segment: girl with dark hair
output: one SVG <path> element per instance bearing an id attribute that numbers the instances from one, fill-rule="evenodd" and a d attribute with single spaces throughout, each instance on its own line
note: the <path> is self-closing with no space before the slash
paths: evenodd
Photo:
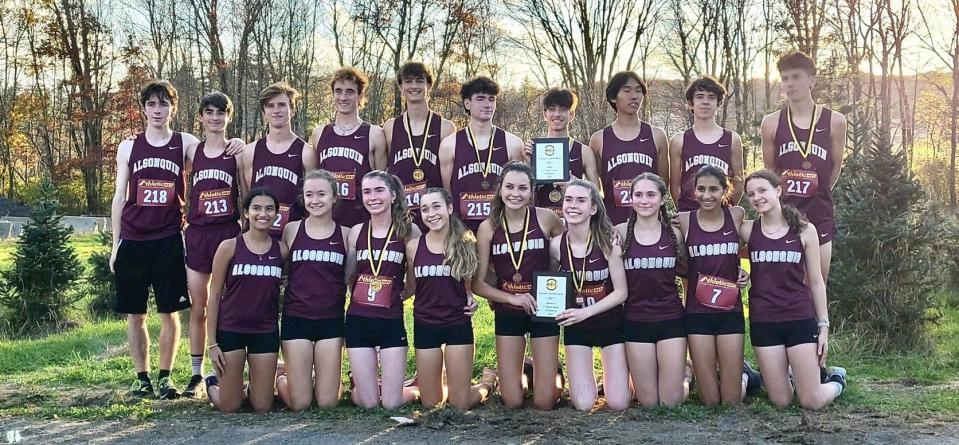
<path id="1" fill-rule="evenodd" d="M 424 223 L 430 232 L 406 242 L 409 274 L 415 279 L 414 326 L 418 390 L 422 404 L 428 408 L 443 403 L 448 398 L 450 405 L 459 410 L 468 410 L 487 399 L 496 390 L 496 372 L 485 368 L 481 382 L 475 386 L 470 383 L 473 365 L 474 345 L 471 317 L 477 307 L 470 284 L 477 266 L 476 238 L 453 213 L 452 200 L 448 192 L 441 188 L 431 188 L 421 197 L 420 208 Z M 444 367 L 446 371 L 446 386 L 443 382 Z"/>
<path id="2" fill-rule="evenodd" d="M 525 368 L 526 334 L 530 337 L 533 360 L 532 366 L 533 378 L 526 386 L 534 388 L 533 405 L 540 409 L 553 409 L 563 387 L 557 384 L 559 329 L 555 323 L 535 322 L 529 317 L 535 313 L 536 302 L 532 294 L 533 272 L 548 270 L 550 262 L 548 246 L 550 240 L 565 230 L 561 219 L 550 210 L 529 205 L 534 192 L 533 172 L 528 165 L 513 160 L 506 165 L 497 185 L 489 218 L 481 223 L 477 234 L 478 256 L 477 278 L 473 280 L 473 290 L 488 299 L 495 315 L 496 352 L 501 394 L 507 408 L 521 408 L 525 397 L 523 378 Z M 497 279 L 495 287 L 485 281 L 491 269 Z"/>
<path id="3" fill-rule="evenodd" d="M 361 194 L 364 207 L 371 215 L 370 221 L 356 225 L 349 231 L 347 264 L 355 264 L 355 273 L 351 279 L 351 299 L 345 316 L 345 340 L 354 386 L 351 396 L 354 405 L 372 409 L 382 403 L 383 408 L 394 409 L 415 398 L 415 391 L 403 389 L 406 368 L 408 342 L 403 317 L 403 300 L 411 294 L 412 286 L 405 288 L 407 259 L 404 245 L 408 240 L 419 236 L 420 231 L 411 221 L 400 181 L 395 177 L 381 170 L 374 170 L 364 176 L 361 182 Z"/>
<path id="4" fill-rule="evenodd" d="M 321 408 L 338 405 L 341 397 L 341 369 L 344 329 L 344 309 L 348 268 L 355 265 L 346 261 L 349 229 L 334 222 L 332 216 L 337 197 L 335 176 L 325 170 L 311 170 L 304 178 L 302 200 L 308 218 L 290 223 L 285 227 L 282 241 L 290 252 L 291 261 L 283 308 L 281 336 L 284 362 L 277 380 L 277 392 L 288 408 L 296 412 L 308 409 L 314 399 Z"/>
<path id="5" fill-rule="evenodd" d="M 671 218 L 666 205 L 667 187 L 663 179 L 649 172 L 633 178 L 631 192 L 633 210 L 626 223 L 615 226 L 619 238 L 625 240 L 622 248 L 626 279 L 629 291 L 624 310 L 624 335 L 631 380 L 637 401 L 644 406 L 664 405 L 670 407 L 683 403 L 689 395 L 688 380 L 684 379 L 686 360 L 686 334 L 683 305 L 676 286 L 676 278 L 685 262 L 684 246 L 681 231 L 670 224 Z"/>
<path id="6" fill-rule="evenodd" d="M 639 114 L 648 92 L 647 86 L 637 74 L 631 71 L 616 73 L 609 81 L 606 91 L 606 100 L 616 114 L 616 119 L 609 125 L 593 134 L 590 139 L 589 145 L 599 162 L 598 171 L 604 195 L 604 202 L 612 224 L 619 224 L 625 222 L 631 212 L 630 189 L 630 180 L 639 174 L 647 172 L 655 173 L 664 178 L 669 178 L 669 152 L 666 134 L 663 130 L 641 120 Z"/>
<path id="7" fill-rule="evenodd" d="M 595 377 L 593 347 L 600 347 L 603 366 L 603 384 L 607 407 L 614 410 L 626 410 L 629 406 L 631 397 L 629 388 L 627 363 L 623 343 L 622 320 L 622 305 L 628 295 L 621 248 L 614 240 L 614 233 L 598 190 L 592 183 L 578 179 L 570 182 L 565 191 L 563 211 L 568 231 L 559 237 L 554 237 L 550 242 L 551 259 L 560 271 L 571 272 L 575 289 L 567 303 L 568 308 L 557 316 L 556 321 L 564 330 L 570 398 L 575 409 L 587 411 L 592 409 L 598 396 Z"/>
<path id="8" fill-rule="evenodd" d="M 288 252 L 286 246 L 271 237 L 269 230 L 277 214 L 278 200 L 268 189 L 254 188 L 246 197 L 243 204 L 243 216 L 248 221 L 249 230 L 233 239 L 222 241 L 214 256 L 207 328 L 210 344 L 207 349 L 217 373 L 206 378 L 208 396 L 216 408 L 224 412 L 237 412 L 244 399 L 243 381 L 244 365 L 249 364 L 249 383 L 248 396 L 251 407 L 259 413 L 271 410 L 274 398 L 274 381 L 280 340 L 278 329 L 279 292 L 283 267 Z"/>
<path id="9" fill-rule="evenodd" d="M 846 383 L 846 370 L 836 366 L 824 371 L 825 383 L 820 378 L 828 353 L 828 309 L 825 284 L 821 274 L 817 229 L 793 206 L 782 203 L 783 188 L 779 176 L 768 170 L 761 170 L 750 175 L 746 180 L 747 197 L 760 216 L 758 220 L 745 222 L 740 229 L 741 236 L 748 244 L 753 283 L 749 293 L 751 339 L 769 398 L 778 407 L 789 406 L 795 393 L 804 409 L 819 409 L 829 404 L 842 393 Z M 789 368 L 795 385 L 790 381 Z"/>
<path id="10" fill-rule="evenodd" d="M 680 225 L 689 254 L 687 273 L 686 312 L 687 338 L 700 400 L 704 405 L 711 406 L 721 403 L 740 404 L 749 389 L 750 393 L 760 388 L 759 376 L 743 360 L 743 346 L 745 327 L 740 290 L 748 284 L 748 275 L 739 266 L 739 238 L 737 234 L 745 214 L 744 208 L 728 206 L 731 187 L 729 179 L 720 168 L 708 165 L 701 168 L 695 177 L 695 195 L 700 209 L 679 214 Z"/>

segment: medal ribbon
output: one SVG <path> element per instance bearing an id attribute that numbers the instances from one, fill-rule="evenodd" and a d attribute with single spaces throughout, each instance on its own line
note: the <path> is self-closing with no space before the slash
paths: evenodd
<path id="1" fill-rule="evenodd" d="M 568 263 L 573 276 L 573 282 L 578 294 L 579 292 L 580 294 L 585 283 L 585 268 L 592 241 L 592 234 L 590 231 L 586 245 L 586 253 L 583 258 L 581 270 L 577 272 L 573 263 L 573 254 L 569 237 L 567 239 Z"/>
<path id="2" fill-rule="evenodd" d="M 368 260 L 373 275 L 378 276 L 381 269 L 383 261 L 386 256 L 385 251 L 387 246 L 392 238 L 394 231 L 394 225 L 391 223 L 389 230 L 382 249 L 380 249 L 374 264 L 373 251 L 374 251 L 372 241 L 372 222 L 368 226 L 368 235 L 367 233 L 369 255 Z"/>
<path id="3" fill-rule="evenodd" d="M 483 179 L 486 179 L 491 170 L 493 149 L 493 142 L 496 131 L 496 127 L 494 126 L 490 137 L 487 149 L 488 151 L 487 159 L 483 167 L 482 172 Z M 481 156 L 474 135 L 470 128 L 467 124 L 466 128 L 469 141 L 473 147 L 477 158 L 477 163 L 482 163 Z"/>
<path id="4" fill-rule="evenodd" d="M 525 221 L 523 231 L 523 237 L 517 261 L 513 248 L 513 243 L 510 237 L 510 230 L 508 225 L 508 221 L 504 214 L 502 221 L 504 226 L 509 256 L 516 272 L 519 273 L 521 265 L 527 246 L 528 231 L 530 220 L 530 211 L 529 207 L 526 207 Z"/>
<path id="5" fill-rule="evenodd" d="M 430 112 L 423 131 L 423 140 L 418 150 L 414 145 L 412 139 L 412 127 L 409 115 L 409 111 L 405 115 L 404 124 L 410 147 L 414 150 L 412 158 L 416 168 L 420 167 L 425 155 L 428 136 L 428 132 L 432 119 L 434 113 Z"/>
<path id="6" fill-rule="evenodd" d="M 800 154 L 804 159 L 808 157 L 811 149 L 813 136 L 814 135 L 816 126 L 818 122 L 818 117 L 816 113 L 816 105 L 814 104 L 813 106 L 811 123 L 807 142 L 805 146 L 800 145 L 799 141 L 796 135 L 795 128 L 790 107 L 787 104 L 787 118 L 789 126 L 790 134 L 794 143 L 795 143 Z"/>

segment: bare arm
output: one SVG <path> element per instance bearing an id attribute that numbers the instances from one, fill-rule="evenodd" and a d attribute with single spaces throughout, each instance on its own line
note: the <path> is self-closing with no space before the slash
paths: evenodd
<path id="1" fill-rule="evenodd" d="M 589 144 L 590 152 L 592 152 L 597 169 L 597 180 L 599 183 L 600 190 L 602 190 L 602 180 L 606 173 L 603 165 L 602 164 L 603 140 L 603 130 L 595 131 L 590 138 Z"/>
<path id="2" fill-rule="evenodd" d="M 742 140 L 738 133 L 733 132 L 731 146 L 731 163 L 730 163 L 732 187 L 732 204 L 737 205 L 740 201 L 743 195 L 744 189 L 744 157 Z"/>
<path id="3" fill-rule="evenodd" d="M 133 145 L 133 141 L 125 140 L 118 145 L 116 161 L 117 162 L 116 171 L 115 191 L 111 206 L 111 215 L 112 247 L 110 261 L 110 266 L 111 272 L 115 272 L 114 265 L 119 244 L 120 238 L 122 214 L 127 198 L 130 171 L 129 166 L 129 159 Z"/>
<path id="4" fill-rule="evenodd" d="M 256 144 L 254 143 L 249 143 L 244 149 L 241 155 L 241 163 L 240 199 L 242 200 L 249 192 L 252 186 L 253 180 L 253 161 Z"/>
<path id="5" fill-rule="evenodd" d="M 826 287 L 821 270 L 819 248 L 819 240 L 816 228 L 813 224 L 809 223 L 802 231 L 801 236 L 807 285 L 815 308 L 817 321 L 825 321 L 829 319 Z M 819 326 L 818 350 L 820 366 L 824 366 L 828 353 L 828 326 Z"/>
<path id="6" fill-rule="evenodd" d="M 669 144 L 670 172 L 668 181 L 670 194 L 674 203 L 678 205 L 682 192 L 681 188 L 682 174 L 682 152 L 684 137 L 682 132 L 673 137 Z"/>
<path id="7" fill-rule="evenodd" d="M 845 116 L 840 113 L 833 111 L 831 121 L 831 134 L 832 150 L 831 154 L 834 163 L 831 174 L 830 190 L 835 187 L 841 172 L 847 133 L 847 122 Z"/>
<path id="8" fill-rule="evenodd" d="M 371 154 L 371 167 L 375 170 L 385 170 L 387 165 L 387 148 L 385 135 L 383 130 L 381 127 L 373 125 L 370 131 L 369 149 Z"/>
<path id="9" fill-rule="evenodd" d="M 774 141 L 777 124 L 780 111 L 778 111 L 765 116 L 762 121 L 761 126 L 762 151 L 763 155 L 763 164 L 766 169 L 775 170 L 776 164 L 776 149 Z"/>
<path id="10" fill-rule="evenodd" d="M 206 328 L 208 335 L 208 349 L 212 361 L 221 377 L 225 371 L 225 361 L 222 361 L 222 353 L 216 346 L 218 342 L 216 337 L 218 322 L 219 308 L 229 267 L 235 252 L 236 239 L 227 239 L 220 243 L 213 260 L 209 295 L 208 299 Z"/>
<path id="11" fill-rule="evenodd" d="M 542 231 L 551 239 L 560 235 L 567 229 L 561 218 L 552 211 L 544 208 L 534 207 Z"/>
<path id="12" fill-rule="evenodd" d="M 668 184 L 670 184 L 670 161 L 669 144 L 665 132 L 661 129 L 657 127 L 652 127 L 652 131 L 654 142 L 656 146 L 657 156 L 657 174 Z"/>
<path id="13" fill-rule="evenodd" d="M 309 172 L 317 168 L 318 158 L 317 153 L 313 145 L 308 145 L 303 148 L 302 153 L 302 159 L 304 170 L 304 172 Z"/>
<path id="14" fill-rule="evenodd" d="M 506 132 L 506 143 L 508 151 L 509 160 L 516 160 L 524 163 L 529 164 L 530 160 L 525 153 L 525 144 L 519 137 L 509 132 Z"/>
<path id="15" fill-rule="evenodd" d="M 454 166 L 455 144 L 455 134 L 445 137 L 442 141 L 439 148 L 439 158 L 441 175 L 443 183 L 443 186 L 447 191 L 451 191 L 451 184 Z"/>
<path id="16" fill-rule="evenodd" d="M 414 261 L 419 241 L 419 236 L 413 237 L 411 236 L 405 245 L 406 265 L 406 274 L 405 285 L 403 293 L 403 300 L 410 298 L 415 292 L 416 285 L 415 284 Z"/>
<path id="17" fill-rule="evenodd" d="M 476 272 L 472 280 L 472 291 L 490 301 L 522 307 L 530 313 L 535 310 L 535 302 L 530 294 L 518 295 L 505 292 L 489 284 L 486 280 L 489 271 L 492 239 L 493 232 L 488 220 L 482 222 L 477 233 L 477 246 L 478 264 Z"/>

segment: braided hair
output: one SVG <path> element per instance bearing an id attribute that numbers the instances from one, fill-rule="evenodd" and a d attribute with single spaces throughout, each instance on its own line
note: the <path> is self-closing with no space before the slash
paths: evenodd
<path id="1" fill-rule="evenodd" d="M 655 174 L 648 172 L 636 176 L 632 181 L 632 192 L 640 181 L 647 180 L 655 184 L 663 200 L 660 207 L 659 216 L 659 221 L 669 236 L 676 252 L 677 262 L 681 262 L 684 257 L 684 252 L 679 247 L 678 240 L 671 224 L 671 215 L 666 204 L 665 197 L 668 190 L 666 183 L 662 178 Z M 637 218 L 636 211 L 631 211 L 627 220 L 626 235 L 622 250 L 622 256 L 625 258 L 630 247 L 635 240 L 634 229 Z"/>

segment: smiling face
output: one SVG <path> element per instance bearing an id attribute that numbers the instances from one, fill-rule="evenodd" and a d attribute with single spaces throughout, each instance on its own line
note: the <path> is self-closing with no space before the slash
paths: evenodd
<path id="1" fill-rule="evenodd" d="M 717 95 L 713 92 L 701 90 L 697 90 L 693 95 L 692 101 L 687 105 L 696 118 L 703 120 L 711 119 L 715 114 L 719 106 Z"/>
<path id="2" fill-rule="evenodd" d="M 337 112 L 343 114 L 351 114 L 356 112 L 362 99 L 362 93 L 359 92 L 359 87 L 355 81 L 347 79 L 336 80 L 333 85 L 333 98 L 335 107 Z"/>
<path id="3" fill-rule="evenodd" d="M 642 105 L 644 98 L 642 86 L 633 78 L 629 78 L 625 84 L 621 87 L 613 101 L 616 105 L 617 112 L 629 114 L 634 114 L 638 112 Z"/>
<path id="4" fill-rule="evenodd" d="M 647 179 L 634 181 L 632 187 L 632 207 L 638 216 L 644 218 L 657 217 L 663 203 L 663 196 L 657 184 L 652 181 Z"/>
<path id="5" fill-rule="evenodd" d="M 210 105 L 203 109 L 198 118 L 199 122 L 202 124 L 205 131 L 211 133 L 223 133 L 230 121 L 230 117 L 226 110 Z"/>
<path id="6" fill-rule="evenodd" d="M 464 107 L 468 110 L 470 117 L 479 121 L 484 122 L 491 121 L 495 113 L 496 107 L 496 96 L 491 94 L 483 93 L 475 93 L 468 99 L 464 100 Z"/>
<path id="7" fill-rule="evenodd" d="M 404 99 L 405 99 L 409 102 L 420 102 L 424 101 L 429 97 L 430 91 L 430 86 L 426 78 L 422 76 L 404 77 L 400 85 L 400 91 Z"/>
<path id="8" fill-rule="evenodd" d="M 804 99 L 809 96 L 816 82 L 816 76 L 801 68 L 790 68 L 780 71 L 782 82 L 781 87 L 788 100 L 792 101 Z"/>
<path id="9" fill-rule="evenodd" d="M 430 231 L 440 231 L 444 229 L 448 226 L 453 210 L 451 205 L 447 203 L 441 193 L 435 192 L 422 195 L 420 202 L 420 209 L 423 221 Z"/>
<path id="10" fill-rule="evenodd" d="M 568 224 L 577 224 L 588 223 L 592 215 L 598 211 L 597 207 L 592 201 L 590 189 L 576 185 L 567 186 L 564 196 L 563 205 L 563 212 L 565 219 Z"/>
<path id="11" fill-rule="evenodd" d="M 558 105 L 552 105 L 544 110 L 544 119 L 550 130 L 557 132 L 566 130 L 570 122 L 574 120 L 575 116 L 575 112 L 566 107 Z"/>
<path id="12" fill-rule="evenodd" d="M 175 112 L 175 108 L 169 99 L 162 99 L 157 95 L 152 95 L 143 105 L 143 113 L 147 121 L 147 125 L 157 128 L 163 128 L 168 125 L 172 116 Z"/>
<path id="13" fill-rule="evenodd" d="M 721 206 L 726 190 L 721 183 L 719 179 L 711 175 L 703 175 L 696 179 L 694 194 L 696 199 L 699 203 L 701 208 L 705 210 L 711 210 Z"/>
<path id="14" fill-rule="evenodd" d="M 773 186 L 767 179 L 759 177 L 753 177 L 745 185 L 747 197 L 751 205 L 758 213 L 763 214 L 768 212 L 780 206 L 780 197 L 782 193 L 782 186 Z"/>
<path id="15" fill-rule="evenodd" d="M 507 209 L 516 210 L 521 209 L 527 206 L 532 195 L 532 185 L 529 178 L 525 173 L 518 171 L 509 171 L 502 177 L 502 181 L 500 189 L 500 195 Z"/>
<path id="16" fill-rule="evenodd" d="M 264 231 L 268 230 L 276 218 L 277 213 L 276 204 L 272 197 L 264 195 L 260 195 L 253 198 L 248 208 L 244 210 L 244 216 L 248 221 L 250 227 Z"/>
<path id="17" fill-rule="evenodd" d="M 382 179 L 378 177 L 370 177 L 363 179 L 361 189 L 363 204 L 367 211 L 372 215 L 379 215 L 385 212 L 389 212 L 392 202 L 396 197 L 386 182 Z"/>
<path id="18" fill-rule="evenodd" d="M 336 194 L 332 186 L 328 180 L 321 178 L 312 178 L 304 181 L 303 190 L 303 197 L 304 205 L 308 213 L 312 216 L 318 217 L 327 215 L 331 212 L 336 198 Z"/>

